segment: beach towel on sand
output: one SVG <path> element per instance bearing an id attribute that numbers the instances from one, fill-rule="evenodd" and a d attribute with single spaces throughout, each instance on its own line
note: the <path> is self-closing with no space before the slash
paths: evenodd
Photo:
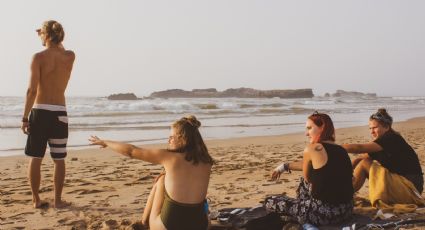
<path id="1" fill-rule="evenodd" d="M 369 198 L 372 206 L 383 211 L 384 213 L 391 212 L 395 214 L 413 212 L 420 206 L 425 206 L 425 200 L 418 192 L 414 185 L 404 177 L 394 173 L 391 173 L 377 162 L 373 162 L 369 172 Z"/>

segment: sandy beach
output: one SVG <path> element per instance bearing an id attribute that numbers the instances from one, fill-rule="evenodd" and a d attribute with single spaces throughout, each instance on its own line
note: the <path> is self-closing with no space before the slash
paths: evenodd
<path id="1" fill-rule="evenodd" d="M 55 209 L 50 206 L 42 209 L 32 209 L 30 188 L 27 179 L 27 170 L 28 158 L 23 156 L 7 157 L 2 157 L 0 163 L 0 229 L 121 229 L 130 228 L 131 224 L 139 220 L 154 179 L 162 170 L 160 166 L 125 157 L 107 150 L 92 148 L 69 152 L 66 160 L 67 172 L 63 196 L 64 200 L 72 202 L 70 207 L 63 209 Z M 283 161 L 290 161 L 300 159 L 307 140 L 303 132 L 287 135 L 215 140 L 207 141 L 207 145 L 211 154 L 217 162 L 213 169 L 208 195 L 211 210 L 216 210 L 227 207 L 247 207 L 257 205 L 266 195 L 285 193 L 291 196 L 295 196 L 295 192 L 301 172 L 295 172 L 282 175 L 280 181 L 269 181 L 271 170 Z M 399 131 L 417 152 L 423 169 L 425 169 L 425 118 L 416 118 L 403 122 L 399 122 L 394 125 L 395 130 Z M 44 200 L 52 202 L 53 194 L 53 163 L 47 153 L 42 166 L 42 179 L 40 196 Z M 369 140 L 369 131 L 367 126 L 337 129 L 337 143 L 350 143 L 363 142 Z M 367 186 L 358 192 L 360 196 L 367 196 Z M 165 147 L 165 145 L 151 145 L 146 147 Z"/>

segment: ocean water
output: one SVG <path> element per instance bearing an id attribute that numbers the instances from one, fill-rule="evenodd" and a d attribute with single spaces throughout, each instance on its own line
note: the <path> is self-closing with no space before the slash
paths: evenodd
<path id="1" fill-rule="evenodd" d="M 88 147 L 88 139 L 90 135 L 96 135 L 103 138 L 129 142 L 136 144 L 167 142 L 170 124 L 177 119 L 188 114 L 194 114 L 202 122 L 201 133 L 205 139 L 216 139 L 237 137 L 276 135 L 297 132 L 303 132 L 306 117 L 315 111 L 328 113 L 332 118 L 337 128 L 361 125 L 366 125 L 369 115 L 381 107 L 385 107 L 397 122 L 425 115 L 425 97 L 365 97 L 361 98 L 343 97 L 318 97 L 302 99 L 287 99 L 273 98 L 269 99 L 247 98 L 189 98 L 167 99 L 148 99 L 132 101 L 110 101 L 105 98 L 95 97 L 72 97 L 67 99 L 67 106 L 69 118 L 70 132 L 68 147 L 72 149 Z M 0 97 L 0 156 L 17 155 L 22 155 L 26 140 L 26 135 L 22 134 L 20 127 L 24 104 L 24 97 Z"/>

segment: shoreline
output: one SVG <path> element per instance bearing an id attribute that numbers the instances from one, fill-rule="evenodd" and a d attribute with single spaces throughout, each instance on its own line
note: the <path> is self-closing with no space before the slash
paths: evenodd
<path id="1" fill-rule="evenodd" d="M 140 219 L 147 197 L 153 184 L 153 180 L 162 170 L 161 166 L 155 165 L 138 160 L 131 159 L 108 150 L 94 147 L 70 151 L 66 161 L 67 171 L 63 193 L 64 200 L 73 202 L 71 206 L 63 210 L 57 210 L 50 207 L 45 209 L 33 209 L 31 205 L 31 194 L 26 175 L 28 162 L 28 157 L 22 156 L 10 156 L 2 157 L 0 163 L 0 228 L 29 228 L 36 226 L 47 228 L 69 227 L 93 228 L 97 229 L 114 222 L 118 227 L 124 227 Z M 217 162 L 213 167 L 207 196 L 209 200 L 212 211 L 228 207 L 250 207 L 258 205 L 266 195 L 283 193 L 294 197 L 301 172 L 294 172 L 282 175 L 279 181 L 269 181 L 271 170 L 283 161 L 289 161 L 301 159 L 307 140 L 303 132 L 281 135 L 208 140 L 206 144 L 212 156 Z M 394 129 L 401 133 L 418 154 L 423 169 L 425 169 L 425 116 L 394 123 Z M 337 143 L 357 143 L 369 140 L 369 130 L 366 125 L 347 128 L 341 128 L 336 130 Z M 42 179 L 40 189 L 40 195 L 42 199 L 51 202 L 53 198 L 53 163 L 47 153 L 42 166 Z M 359 196 L 367 196 L 367 184 L 359 192 Z M 167 144 L 150 144 L 143 147 L 158 147 L 163 148 Z"/>
<path id="2" fill-rule="evenodd" d="M 223 138 L 218 138 L 204 139 L 205 143 L 209 143 L 210 142 L 214 143 L 218 141 L 220 142 L 224 141 L 228 141 L 233 142 L 231 141 L 242 139 L 240 140 L 256 138 L 278 137 L 282 137 L 286 135 L 290 135 L 302 133 L 302 131 L 298 131 L 292 132 L 292 128 L 291 131 L 287 133 L 280 134 L 274 135 L 258 135 L 237 137 Z M 122 142 L 130 143 L 139 146 L 153 147 L 157 146 L 166 145 L 166 139 L 167 138 L 158 138 L 143 140 L 134 140 L 134 137 L 133 140 L 123 140 Z M 22 148 L 10 150 L 0 150 L 0 160 L 8 157 L 26 157 L 24 153 L 25 143 Z M 67 152 L 70 154 L 78 153 L 80 151 L 84 151 L 92 148 L 87 144 L 82 144 L 75 146 L 68 146 L 69 151 Z M 394 124 L 405 122 L 425 119 L 425 116 L 416 117 L 410 118 L 400 121 L 395 122 Z M 345 129 L 355 128 L 359 127 L 366 126 L 366 121 L 364 125 L 350 125 L 346 127 L 337 128 L 336 130 Z M 1 152 L 6 153 L 10 153 L 10 155 L 2 155 Z M 160 140 L 164 140 L 165 142 L 155 142 Z M 48 154 L 48 147 L 46 150 L 46 154 Z M 93 131 L 94 134 L 97 131 Z M 27 138 L 23 136 L 23 138 Z"/>

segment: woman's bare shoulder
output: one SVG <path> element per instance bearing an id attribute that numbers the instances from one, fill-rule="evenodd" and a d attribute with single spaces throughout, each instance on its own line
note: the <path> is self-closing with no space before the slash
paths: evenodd
<path id="1" fill-rule="evenodd" d="M 312 152 L 322 152 L 324 149 L 323 145 L 320 143 L 311 143 L 307 145 L 304 151 L 305 153 Z"/>

